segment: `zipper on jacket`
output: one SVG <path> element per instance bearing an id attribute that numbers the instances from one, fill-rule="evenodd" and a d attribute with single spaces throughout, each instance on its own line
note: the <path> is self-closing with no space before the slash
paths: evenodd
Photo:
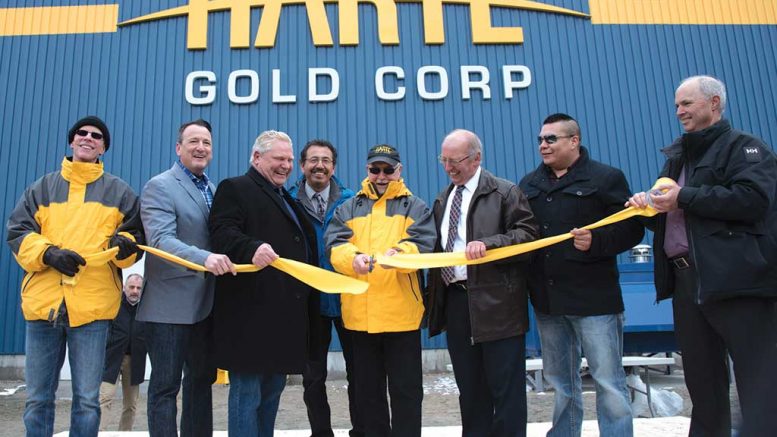
<path id="1" fill-rule="evenodd" d="M 408 275 L 407 273 L 410 282 L 411 290 L 412 293 L 414 297 L 417 302 L 419 301 L 419 297 L 417 293 L 413 284 L 413 279 L 412 275 L 414 274 L 409 273 Z"/>
<path id="2" fill-rule="evenodd" d="M 23 283 L 21 291 L 21 293 L 23 293 L 34 277 L 39 272 L 33 272 L 27 280 L 27 281 Z"/>
<path id="3" fill-rule="evenodd" d="M 473 227 L 472 222 L 477 201 L 485 194 L 479 193 L 476 189 L 471 198 L 467 215 L 466 224 L 466 230 L 465 243 L 468 241 L 472 241 L 473 237 L 472 231 Z M 469 313 L 470 321 L 470 343 L 473 347 L 475 345 L 474 334 L 474 326 L 472 314 L 470 292 L 468 287 L 466 291 L 467 299 L 467 309 Z M 465 266 L 467 273 L 467 278 L 469 278 L 471 273 L 469 266 Z"/>
<path id="4" fill-rule="evenodd" d="M 690 223 L 687 215 L 684 220 L 685 224 L 685 230 L 689 245 L 689 257 L 693 260 L 696 286 L 695 287 L 693 300 L 697 305 L 701 305 L 701 286 L 699 266 L 696 261 L 697 259 L 695 252 L 695 245 L 693 240 L 693 236 L 690 230 Z M 682 173 L 682 168 L 686 166 L 686 175 L 685 179 L 686 183 L 693 177 L 690 161 L 689 163 L 686 157 L 686 162 L 681 162 L 681 168 L 680 173 Z M 678 177 L 679 179 L 679 172 Z"/>
<path id="5" fill-rule="evenodd" d="M 111 269 L 113 274 L 114 284 L 114 285 L 119 293 L 123 293 L 123 286 L 122 281 L 120 277 L 122 276 L 121 271 L 121 269 L 120 269 L 114 265 L 111 265 Z"/>
<path id="6" fill-rule="evenodd" d="M 474 325 L 472 316 L 471 301 L 470 293 L 469 288 L 466 289 L 467 303 L 467 309 L 469 313 L 470 319 L 470 343 L 473 347 L 475 345 L 474 334 Z"/>
<path id="7" fill-rule="evenodd" d="M 690 226 L 686 217 L 685 225 L 686 223 L 686 233 L 688 238 L 689 244 L 689 253 L 694 264 L 693 268 L 695 273 L 696 285 L 694 292 L 694 301 L 697 305 L 701 305 L 701 290 L 700 277 L 699 266 L 697 262 L 696 264 L 695 246 L 693 242 L 693 238 L 689 228 Z"/>

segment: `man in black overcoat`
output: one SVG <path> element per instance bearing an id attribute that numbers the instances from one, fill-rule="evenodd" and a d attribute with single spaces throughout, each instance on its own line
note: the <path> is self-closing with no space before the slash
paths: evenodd
<path id="1" fill-rule="evenodd" d="M 301 374 L 317 340 L 317 332 L 311 329 L 311 320 L 319 311 L 319 301 L 309 286 L 268 265 L 280 257 L 315 264 L 317 257 L 315 232 L 303 209 L 284 187 L 292 170 L 294 157 L 291 139 L 283 132 L 265 131 L 255 140 L 250 157 L 251 166 L 245 175 L 224 180 L 219 184 L 211 210 L 209 226 L 213 250 L 226 255 L 235 263 L 256 265 L 263 268 L 255 273 L 222 276 L 217 279 L 214 312 L 216 351 L 215 361 L 218 367 L 229 371 L 230 387 L 228 406 L 228 427 L 230 436 L 271 436 L 281 394 L 288 374 Z"/>

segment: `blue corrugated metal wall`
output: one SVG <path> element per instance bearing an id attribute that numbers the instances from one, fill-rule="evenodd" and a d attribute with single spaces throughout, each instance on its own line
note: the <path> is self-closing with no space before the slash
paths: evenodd
<path id="1" fill-rule="evenodd" d="M 124 178 L 138 191 L 150 177 L 169 167 L 174 159 L 175 131 L 182 121 L 204 116 L 214 125 L 215 158 L 208 174 L 216 181 L 246 171 L 250 145 L 260 131 L 271 128 L 287 131 L 299 146 L 312 137 L 328 138 L 340 148 L 339 177 L 354 187 L 365 174 L 363 163 L 369 146 L 382 141 L 399 146 L 405 165 L 404 176 L 414 193 L 430 201 L 447 181 L 436 159 L 442 136 L 453 128 L 464 127 L 479 133 L 485 145 L 484 166 L 502 177 L 516 181 L 539 162 L 534 139 L 546 114 L 559 111 L 570 113 L 582 123 L 583 141 L 596 159 L 623 169 L 634 189 L 648 188 L 663 163 L 658 150 L 681 132 L 673 108 L 673 89 L 681 78 L 698 73 L 717 75 L 729 85 L 728 116 L 736 127 L 756 133 L 772 145 L 777 144 L 777 60 L 777 26 L 594 25 L 590 20 L 545 13 L 494 8 L 491 15 L 495 26 L 523 26 L 525 41 L 522 45 L 472 45 L 469 7 L 453 4 L 444 6 L 445 45 L 425 46 L 420 4 L 398 3 L 400 45 L 383 47 L 378 43 L 375 7 L 360 5 L 360 45 L 351 47 L 337 46 L 337 6 L 325 6 L 336 46 L 314 48 L 303 6 L 284 6 L 274 49 L 229 49 L 229 12 L 211 13 L 208 20 L 208 50 L 186 50 L 187 18 L 181 17 L 122 27 L 115 33 L 0 37 L 0 119 L 3 135 L 0 150 L 0 178 L 6 187 L 0 202 L 0 214 L 5 220 L 25 187 L 44 173 L 55 170 L 68 149 L 65 136 L 71 123 L 85 114 L 99 114 L 111 128 L 112 146 L 105 159 L 107 170 Z M 23 353 L 23 323 L 19 308 L 20 271 L 7 247 L 0 251 L 0 354 Z M 307 71 L 308 67 L 332 67 L 340 73 L 341 87 L 337 101 L 326 103 L 307 103 Z M 451 80 L 448 97 L 438 101 L 423 101 L 415 91 L 416 70 L 425 64 L 445 67 Z M 194 70 L 212 70 L 217 76 L 217 98 L 211 106 L 191 106 L 184 98 L 184 77 Z M 260 77 L 260 96 L 256 104 L 236 105 L 227 100 L 227 77 L 232 70 L 255 69 Z M 374 88 L 374 70 L 391 64 L 405 69 L 406 98 L 395 102 L 378 101 Z M 484 65 L 491 71 L 491 100 L 474 90 L 472 100 L 462 101 L 458 73 L 461 65 Z M 532 73 L 532 84 L 505 101 L 501 84 L 501 65 L 526 65 Z M 124 1 L 119 2 L 119 21 L 182 5 L 183 0 Z M 271 104 L 271 69 L 283 70 L 281 92 L 298 94 L 296 104 Z M 1 7 L 104 4 L 108 1 L 5 1 Z M 587 0 L 557 0 L 546 3 L 589 13 Z M 255 36 L 262 10 L 251 11 L 251 42 Z M 249 94 L 244 80 L 238 88 L 239 95 Z M 431 90 L 440 84 L 429 80 Z"/>

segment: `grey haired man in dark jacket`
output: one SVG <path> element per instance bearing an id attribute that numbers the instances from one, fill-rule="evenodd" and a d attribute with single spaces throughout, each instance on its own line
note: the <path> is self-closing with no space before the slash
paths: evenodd
<path id="1" fill-rule="evenodd" d="M 661 213 L 647 224 L 655 231 L 655 281 L 658 300 L 673 297 L 675 332 L 682 353 L 686 384 L 693 403 L 690 436 L 730 436 L 731 430 L 727 352 L 732 358 L 742 416 L 740 436 L 772 435 L 777 427 L 777 404 L 773 400 L 777 387 L 777 299 L 777 159 L 768 145 L 752 135 L 732 128 L 729 121 L 721 117 L 727 103 L 725 85 L 711 76 L 695 76 L 684 80 L 675 92 L 676 114 L 686 132 L 664 151 L 668 159 L 661 175 L 672 179 L 652 192 L 635 194 L 626 205 L 642 207 L 650 203 Z"/>

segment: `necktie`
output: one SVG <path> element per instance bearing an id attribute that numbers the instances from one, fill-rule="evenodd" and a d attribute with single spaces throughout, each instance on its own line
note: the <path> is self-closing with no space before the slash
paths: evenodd
<path id="1" fill-rule="evenodd" d="M 451 204 L 449 216 L 449 227 L 445 250 L 447 252 L 452 252 L 454 247 L 454 243 L 458 235 L 458 228 L 461 212 L 463 185 L 458 185 Z M 442 276 L 446 284 L 449 284 L 455 280 L 454 267 L 443 267 L 441 270 Z"/>
<path id="2" fill-rule="evenodd" d="M 298 228 L 302 229 L 298 218 L 296 214 L 291 206 L 286 199 L 283 192 L 282 188 L 275 188 L 275 192 L 277 193 L 285 207 L 288 212 L 298 227 Z"/>
<path id="3" fill-rule="evenodd" d="M 280 198 L 286 209 L 301 232 L 302 238 L 304 239 L 306 252 L 306 259 L 311 260 L 311 253 L 309 243 L 306 235 L 297 215 L 289 202 L 284 195 L 282 188 L 275 188 L 274 190 Z"/>
<path id="4" fill-rule="evenodd" d="M 325 216 L 326 210 L 325 212 L 324 202 L 320 193 L 315 193 L 313 196 L 314 201 L 317 215 L 320 221 L 323 222 L 325 218 Z"/>

